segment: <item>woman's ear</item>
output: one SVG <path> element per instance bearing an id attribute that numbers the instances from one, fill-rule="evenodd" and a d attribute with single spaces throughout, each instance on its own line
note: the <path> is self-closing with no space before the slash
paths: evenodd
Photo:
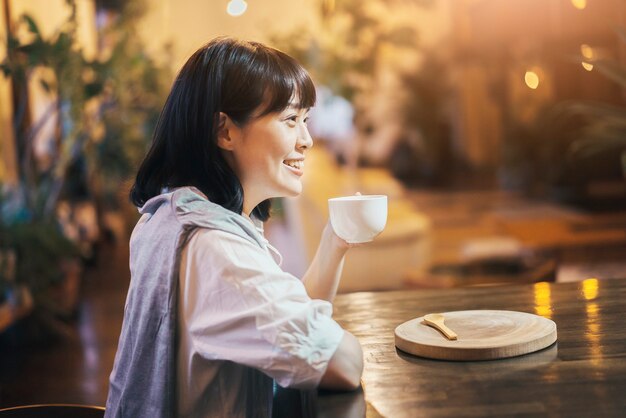
<path id="1" fill-rule="evenodd" d="M 218 147 L 224 150 L 231 151 L 234 149 L 234 140 L 237 133 L 237 127 L 229 116 L 222 112 L 220 112 L 219 115 L 218 126 L 217 143 Z"/>

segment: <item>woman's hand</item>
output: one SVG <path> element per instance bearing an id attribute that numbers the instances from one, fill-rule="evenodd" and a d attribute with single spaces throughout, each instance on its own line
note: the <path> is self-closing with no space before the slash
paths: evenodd
<path id="1" fill-rule="evenodd" d="M 325 225 L 320 242 L 320 247 L 324 245 L 329 247 L 332 250 L 344 253 L 350 248 L 355 245 L 347 242 L 338 236 L 334 231 L 329 220 Z"/>

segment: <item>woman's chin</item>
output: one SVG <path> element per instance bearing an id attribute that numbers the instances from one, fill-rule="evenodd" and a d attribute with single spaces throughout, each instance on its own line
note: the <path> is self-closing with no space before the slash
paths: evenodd
<path id="1" fill-rule="evenodd" d="M 302 184 L 300 183 L 301 184 L 291 186 L 291 187 L 285 189 L 285 193 L 280 197 L 296 197 L 300 195 L 302 191 Z"/>

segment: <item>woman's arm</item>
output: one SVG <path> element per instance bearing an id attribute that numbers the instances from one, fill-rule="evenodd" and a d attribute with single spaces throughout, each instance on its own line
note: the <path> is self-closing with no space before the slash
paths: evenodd
<path id="1" fill-rule="evenodd" d="M 336 294 L 339 281 L 341 276 L 345 253 L 355 244 L 349 244 L 337 236 L 332 229 L 331 224 L 327 223 L 324 229 L 320 243 L 311 265 L 303 277 L 303 282 L 309 296 L 314 299 L 322 299 L 332 302 Z M 355 336 L 344 330 L 344 334 L 339 346 L 330 360 L 327 369 L 320 382 L 320 387 L 328 389 L 341 390 L 353 390 L 359 387 L 363 369 L 363 353 L 359 342 Z"/>
<path id="2" fill-rule="evenodd" d="M 336 294 L 339 281 L 341 276 L 344 260 L 344 256 L 351 245 L 347 243 L 336 235 L 332 229 L 330 223 L 327 223 L 323 231 L 319 246 L 310 266 L 304 275 L 302 280 L 309 296 L 313 299 L 322 299 L 332 302 Z"/>
<path id="3" fill-rule="evenodd" d="M 359 387 L 363 369 L 363 356 L 362 349 L 356 337 L 345 330 L 344 335 L 339 346 L 329 362 L 326 371 L 321 380 L 319 385 L 321 388 L 337 390 L 353 390 Z"/>

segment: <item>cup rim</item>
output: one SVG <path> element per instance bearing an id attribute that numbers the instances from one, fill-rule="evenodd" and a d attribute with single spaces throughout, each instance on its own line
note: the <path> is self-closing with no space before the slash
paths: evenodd
<path id="1" fill-rule="evenodd" d="M 343 196 L 331 198 L 328 199 L 329 202 L 340 201 L 347 201 L 364 200 L 368 200 L 387 199 L 387 195 L 350 195 L 348 196 Z"/>

